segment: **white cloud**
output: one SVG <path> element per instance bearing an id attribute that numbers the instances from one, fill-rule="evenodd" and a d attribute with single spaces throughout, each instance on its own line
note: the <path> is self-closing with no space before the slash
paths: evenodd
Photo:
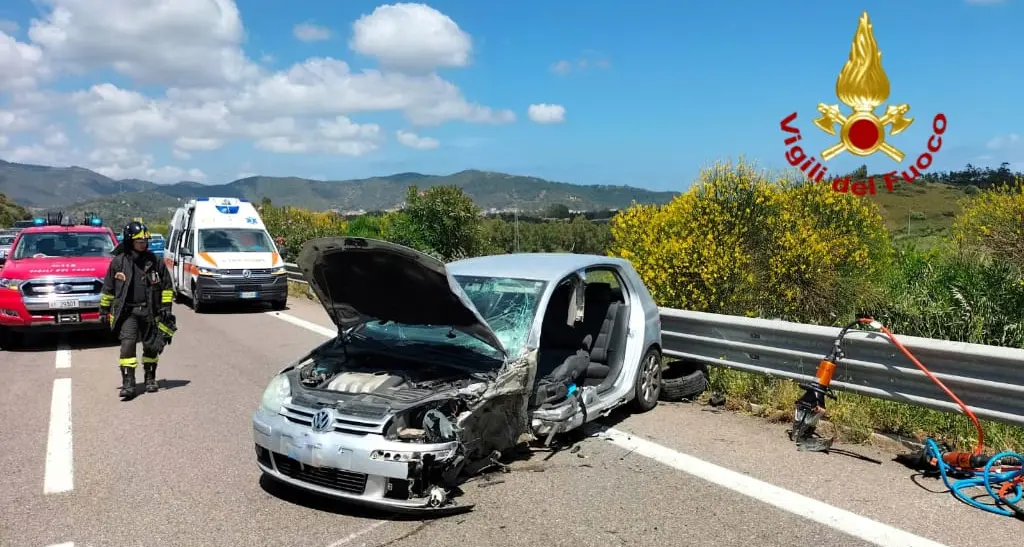
<path id="1" fill-rule="evenodd" d="M 273 153 L 360 156 L 379 150 L 390 131 L 371 121 L 355 123 L 351 116 L 398 111 L 412 126 L 435 126 L 454 121 L 476 124 L 507 124 L 517 120 L 512 110 L 490 107 L 467 99 L 458 87 L 433 71 L 437 67 L 467 67 L 472 55 L 472 40 L 451 18 L 423 4 L 397 4 L 382 6 L 353 23 L 352 50 L 377 58 L 381 67 L 354 72 L 346 62 L 332 57 L 313 57 L 276 71 L 251 60 L 241 49 L 246 34 L 235 0 L 38 0 L 45 12 L 26 24 L 29 42 L 21 42 L 0 31 L 0 91 L 8 91 L 6 104 L 0 95 L 0 156 L 13 162 L 21 158 L 44 158 L 54 163 L 83 165 L 113 177 L 146 178 L 160 182 L 179 177 L 204 180 L 204 172 L 184 167 L 156 164 L 154 154 L 169 152 L 176 161 L 186 162 L 216 157 L 195 152 L 218 150 L 231 141 L 249 142 L 256 149 Z M 73 93 L 40 87 L 63 76 L 88 77 L 103 73 L 119 75 L 118 83 L 100 80 Z M 394 134 L 401 144 L 422 149 L 437 148 L 439 141 L 403 129 Z M 40 144 L 8 149 L 19 132 Z M 316 36 L 299 25 L 293 30 L 309 39 Z M 68 135 L 84 134 L 85 142 L 69 143 Z M 73 131 L 52 124 L 56 120 L 74 125 Z"/>
<path id="2" fill-rule="evenodd" d="M 295 25 L 293 29 L 293 33 L 296 38 L 304 42 L 312 42 L 329 40 L 331 36 L 330 29 L 310 23 L 303 23 Z"/>
<path id="3" fill-rule="evenodd" d="M 206 175 L 200 169 L 184 169 L 174 166 L 154 167 L 152 154 L 140 154 L 129 148 L 116 147 L 93 150 L 87 157 L 89 166 L 99 173 L 114 179 L 135 178 L 157 182 L 175 182 L 187 179 L 200 182 L 206 180 Z"/>
<path id="4" fill-rule="evenodd" d="M 440 142 L 436 139 L 428 137 L 421 137 L 414 133 L 402 130 L 398 130 L 396 133 L 396 137 L 399 143 L 411 148 L 422 150 L 436 149 L 440 146 Z"/>
<path id="5" fill-rule="evenodd" d="M 572 71 L 572 62 L 565 60 L 561 60 L 551 65 L 551 70 L 557 74 L 561 75 L 565 75 Z"/>
<path id="6" fill-rule="evenodd" d="M 69 145 L 70 141 L 66 135 L 60 127 L 55 125 L 50 125 L 45 129 L 44 134 L 45 135 L 43 143 L 50 148 L 63 148 Z"/>
<path id="7" fill-rule="evenodd" d="M 384 65 L 400 69 L 432 69 L 438 67 L 464 67 L 470 63 L 472 40 L 451 18 L 425 4 L 399 3 L 377 7 L 373 12 L 358 19 L 353 26 L 353 37 L 350 43 L 352 49 L 362 54 L 375 57 Z"/>
<path id="8" fill-rule="evenodd" d="M 543 104 L 533 104 L 529 106 L 528 113 L 531 120 L 539 124 L 553 124 L 565 122 L 565 108 L 561 105 L 541 103 Z"/>
<path id="9" fill-rule="evenodd" d="M 237 98 L 230 102 L 231 109 L 238 112 L 274 112 L 283 115 L 332 115 L 391 110 L 403 111 L 411 122 L 418 125 L 434 125 L 454 120 L 476 123 L 508 123 L 515 120 L 514 112 L 495 109 L 467 102 L 457 87 L 435 74 L 415 75 L 371 70 L 352 74 L 347 63 L 331 58 L 314 58 L 271 76 L 245 88 Z"/>
<path id="10" fill-rule="evenodd" d="M 606 59 L 593 51 L 587 50 L 586 54 L 575 61 L 563 59 L 558 61 L 551 65 L 550 70 L 559 76 L 564 76 L 575 70 L 583 71 L 592 68 L 597 68 L 604 69 L 610 67 L 610 62 Z"/>
<path id="11" fill-rule="evenodd" d="M 75 72 L 108 68 L 146 84 L 184 86 L 215 85 L 240 82 L 258 76 L 258 69 L 246 56 L 241 48 L 244 32 L 239 12 L 233 0 L 45 0 L 53 9 L 45 18 L 32 20 L 28 33 L 30 38 L 58 67 Z"/>
<path id="12" fill-rule="evenodd" d="M 1021 136 L 1012 132 L 1011 134 L 997 136 L 992 139 L 986 144 L 986 148 L 990 150 L 1004 150 L 1016 144 L 1021 140 Z"/>
<path id="13" fill-rule="evenodd" d="M 39 79 L 48 75 L 48 68 L 43 59 L 43 50 L 37 46 L 20 42 L 0 29 L 0 91 L 24 90 L 34 88 L 38 83 Z"/>

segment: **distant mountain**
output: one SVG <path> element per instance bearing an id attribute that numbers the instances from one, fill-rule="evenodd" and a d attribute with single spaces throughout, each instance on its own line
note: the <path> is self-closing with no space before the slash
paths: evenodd
<path id="1" fill-rule="evenodd" d="M 575 210 L 595 210 L 627 207 L 633 201 L 644 203 L 667 203 L 676 192 L 657 192 L 629 186 L 578 185 L 529 177 L 470 170 L 442 176 L 407 173 L 365 179 L 338 181 L 318 181 L 293 177 L 271 177 L 255 176 L 220 185 L 205 185 L 194 182 L 181 182 L 165 186 L 136 179 L 115 180 L 81 167 L 61 168 L 0 162 L 0 193 L 5 193 L 14 201 L 37 210 L 60 208 L 71 211 L 88 211 L 120 219 L 123 212 L 146 218 L 164 218 L 182 201 L 199 196 L 238 197 L 258 201 L 265 197 L 278 205 L 288 205 L 317 210 L 381 210 L 401 206 L 408 186 L 414 184 L 423 189 L 438 185 L 459 185 L 483 209 L 504 209 L 539 210 L 551 204 L 561 203 Z"/>

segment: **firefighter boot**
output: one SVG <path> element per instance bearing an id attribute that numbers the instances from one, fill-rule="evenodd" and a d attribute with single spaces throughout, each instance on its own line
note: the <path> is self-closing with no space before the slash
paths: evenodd
<path id="1" fill-rule="evenodd" d="M 156 377 L 156 373 L 157 363 L 145 363 L 144 367 L 145 389 L 147 393 L 152 393 L 157 392 L 159 388 Z"/>
<path id="2" fill-rule="evenodd" d="M 124 401 L 133 398 L 135 395 L 136 382 L 135 377 L 135 367 L 120 367 L 122 379 L 122 385 L 120 391 L 120 395 Z"/>

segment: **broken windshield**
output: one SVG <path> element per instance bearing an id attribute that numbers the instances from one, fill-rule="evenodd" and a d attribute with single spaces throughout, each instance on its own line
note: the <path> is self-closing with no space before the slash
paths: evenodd
<path id="1" fill-rule="evenodd" d="M 516 357 L 522 352 L 538 308 L 538 304 L 547 282 L 521 279 L 471 276 L 455 276 L 456 280 L 506 349 L 508 357 Z M 357 329 L 360 334 L 380 342 L 419 343 L 435 345 L 453 345 L 463 347 L 493 358 L 501 359 L 500 352 L 474 337 L 446 326 L 408 325 L 370 321 Z"/>
<path id="2" fill-rule="evenodd" d="M 466 276 L 454 276 L 456 280 L 499 339 L 510 357 L 518 356 L 522 352 L 538 309 L 539 300 L 545 289 L 547 282 L 541 281 L 500 277 Z"/>

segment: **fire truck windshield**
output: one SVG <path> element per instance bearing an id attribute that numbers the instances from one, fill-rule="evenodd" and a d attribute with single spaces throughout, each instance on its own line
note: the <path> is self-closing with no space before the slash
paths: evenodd
<path id="1" fill-rule="evenodd" d="M 16 248 L 12 250 L 11 258 L 15 259 L 57 257 L 100 257 L 110 255 L 114 248 L 114 244 L 110 237 L 102 233 L 90 232 L 76 232 L 70 231 L 59 233 L 23 233 Z"/>

